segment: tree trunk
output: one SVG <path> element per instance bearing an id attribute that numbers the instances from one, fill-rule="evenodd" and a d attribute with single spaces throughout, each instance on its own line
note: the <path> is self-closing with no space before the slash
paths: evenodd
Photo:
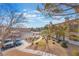
<path id="1" fill-rule="evenodd" d="M 16 43 L 15 40 L 16 42 L 16 38 L 12 37 L 11 40 L 13 41 L 13 45 L 16 46 L 16 44 L 14 43 Z"/>
<path id="2" fill-rule="evenodd" d="M 63 35 L 63 41 L 65 41 L 65 35 Z"/>

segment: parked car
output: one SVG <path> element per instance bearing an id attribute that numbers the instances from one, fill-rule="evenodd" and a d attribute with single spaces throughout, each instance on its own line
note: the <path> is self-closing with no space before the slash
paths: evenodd
<path id="1" fill-rule="evenodd" d="M 14 47 L 13 42 L 11 41 L 7 41 L 7 43 L 4 43 L 4 47 L 2 47 L 2 50 L 4 50 Z"/>
<path id="2" fill-rule="evenodd" d="M 4 42 L 4 47 L 1 48 L 2 51 L 9 49 L 14 47 L 19 46 L 22 44 L 22 40 L 18 39 L 14 40 L 16 41 L 14 42 L 10 39 L 6 40 Z"/>
<path id="3" fill-rule="evenodd" d="M 7 39 L 3 42 L 6 43 L 13 41 L 10 39 Z"/>
<path id="4" fill-rule="evenodd" d="M 20 42 L 15 42 L 16 47 L 17 46 L 19 46 L 23 43 L 19 41 Z"/>

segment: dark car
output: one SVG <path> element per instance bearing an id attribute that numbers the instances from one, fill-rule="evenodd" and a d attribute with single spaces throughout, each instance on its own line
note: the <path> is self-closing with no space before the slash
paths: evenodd
<path id="1" fill-rule="evenodd" d="M 22 44 L 21 40 L 16 40 L 15 43 L 16 46 L 20 46 Z"/>
<path id="2" fill-rule="evenodd" d="M 23 43 L 19 42 L 14 44 L 17 46 L 19 46 Z"/>

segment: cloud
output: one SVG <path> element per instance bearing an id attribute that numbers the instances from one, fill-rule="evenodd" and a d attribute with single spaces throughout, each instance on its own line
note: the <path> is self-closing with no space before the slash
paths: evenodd
<path id="1" fill-rule="evenodd" d="M 42 13 L 40 11 L 36 10 L 32 11 L 35 13 Z"/>
<path id="2" fill-rule="evenodd" d="M 33 18 L 38 16 L 35 14 L 31 14 L 25 13 L 22 15 L 26 16 L 24 17 Z"/>
<path id="3" fill-rule="evenodd" d="M 35 20 L 28 20 L 28 22 L 35 22 Z"/>
<path id="4" fill-rule="evenodd" d="M 44 20 L 46 21 L 41 21 L 45 23 L 49 23 L 51 21 Z"/>
<path id="5" fill-rule="evenodd" d="M 23 9 L 24 12 L 28 10 L 27 9 Z"/>
<path id="6" fill-rule="evenodd" d="M 23 9 L 24 12 L 32 13 L 36 13 L 40 14 L 41 12 L 37 10 L 30 10 L 29 8 L 29 12 L 27 9 Z"/>
<path id="7" fill-rule="evenodd" d="M 24 11 L 23 15 L 28 21 L 29 22 L 40 22 L 45 23 L 49 23 L 49 19 L 48 21 L 47 18 L 46 18 L 42 15 L 41 15 L 39 11 L 35 10 L 31 10 L 33 11 L 25 12 Z M 26 9 L 23 10 L 26 11 Z M 18 14 L 20 14 L 19 12 Z M 40 14 L 37 14 L 38 13 Z"/>

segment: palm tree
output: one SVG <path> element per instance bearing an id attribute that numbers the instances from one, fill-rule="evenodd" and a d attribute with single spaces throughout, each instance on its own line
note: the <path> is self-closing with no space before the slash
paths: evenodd
<path id="1" fill-rule="evenodd" d="M 44 30 L 42 30 L 41 34 L 47 38 L 46 41 L 47 43 L 49 39 L 50 40 L 54 32 L 53 29 L 52 23 L 50 21 L 50 24 L 44 27 Z"/>
<path id="2" fill-rule="evenodd" d="M 55 35 L 57 40 L 60 40 L 59 30 L 59 26 L 57 25 L 55 25 L 54 29 Z"/>
<path id="3" fill-rule="evenodd" d="M 68 33 L 67 29 L 68 31 L 68 26 L 67 25 L 62 23 L 62 24 L 55 25 L 55 29 L 54 27 L 55 30 L 54 30 L 57 41 L 60 42 L 61 40 L 65 41 L 65 38 Z"/>
<path id="4" fill-rule="evenodd" d="M 60 36 L 62 36 L 62 40 L 65 41 L 65 36 L 67 32 L 67 30 L 66 32 L 67 28 L 64 24 L 64 26 L 61 26 L 59 32 Z"/>
<path id="5" fill-rule="evenodd" d="M 52 40 L 54 33 L 54 26 L 50 21 L 50 24 L 46 26 L 45 27 L 42 31 L 41 33 L 43 37 L 44 35 L 44 37 L 46 44 L 45 51 L 47 48 L 50 53 L 49 41 L 50 40 Z"/>

